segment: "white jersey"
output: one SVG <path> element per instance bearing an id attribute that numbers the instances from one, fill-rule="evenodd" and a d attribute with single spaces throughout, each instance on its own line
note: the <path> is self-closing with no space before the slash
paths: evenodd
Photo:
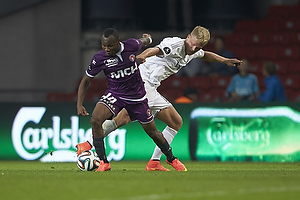
<path id="1" fill-rule="evenodd" d="M 184 39 L 177 37 L 170 38 L 165 38 L 157 47 L 161 49 L 163 53 L 163 55 L 146 58 L 146 62 L 145 62 L 139 66 L 142 78 L 144 81 L 148 81 L 149 83 L 157 88 L 159 86 L 161 81 L 166 79 L 171 75 L 177 73 L 180 69 L 188 64 L 192 59 L 197 58 L 202 58 L 204 55 L 204 51 L 201 49 L 195 53 L 191 55 L 186 55 L 185 50 Z"/>

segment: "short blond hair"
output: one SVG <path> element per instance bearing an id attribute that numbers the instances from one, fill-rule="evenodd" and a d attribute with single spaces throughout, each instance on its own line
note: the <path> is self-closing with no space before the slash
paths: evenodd
<path id="1" fill-rule="evenodd" d="M 200 26 L 196 26 L 193 30 L 190 35 L 197 38 L 200 44 L 204 46 L 205 45 L 209 42 L 210 38 L 210 34 L 209 30 L 205 28 Z"/>

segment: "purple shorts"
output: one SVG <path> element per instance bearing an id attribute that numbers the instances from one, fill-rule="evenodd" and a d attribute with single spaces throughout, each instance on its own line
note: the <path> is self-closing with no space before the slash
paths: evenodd
<path id="1" fill-rule="evenodd" d="M 100 98 L 99 103 L 103 103 L 113 114 L 114 116 L 116 115 L 124 108 L 126 109 L 130 117 L 131 121 L 138 121 L 143 124 L 146 124 L 152 121 L 153 121 L 154 118 L 152 114 L 148 105 L 148 101 L 146 97 L 144 100 L 136 100 L 134 101 L 122 99 L 120 97 L 116 96 L 109 92 L 107 92 Z"/>

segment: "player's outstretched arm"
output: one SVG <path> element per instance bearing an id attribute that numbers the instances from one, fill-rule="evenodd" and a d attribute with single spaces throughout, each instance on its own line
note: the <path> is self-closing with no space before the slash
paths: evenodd
<path id="1" fill-rule="evenodd" d="M 202 59 L 208 62 L 218 62 L 226 64 L 229 66 L 234 66 L 239 65 L 243 62 L 242 61 L 235 58 L 231 59 L 232 58 L 226 58 L 215 53 L 209 51 L 205 51 L 205 54 L 203 58 Z"/>
<path id="2" fill-rule="evenodd" d="M 145 59 L 152 56 L 157 55 L 161 55 L 164 53 L 157 47 L 150 47 L 152 48 L 148 48 L 145 50 L 140 54 L 136 56 L 137 59 L 139 63 L 141 63 L 145 62 Z"/>
<path id="3" fill-rule="evenodd" d="M 82 79 L 79 86 L 78 90 L 77 105 L 77 111 L 78 115 L 82 116 L 86 116 L 90 114 L 88 113 L 83 105 L 83 102 L 88 89 L 90 83 L 92 79 L 92 78 L 86 75 L 82 78 Z"/>

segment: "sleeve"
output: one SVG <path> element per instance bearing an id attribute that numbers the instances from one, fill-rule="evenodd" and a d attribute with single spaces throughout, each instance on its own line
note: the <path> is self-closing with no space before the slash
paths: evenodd
<path id="1" fill-rule="evenodd" d="M 161 57 L 166 57 L 171 55 L 174 54 L 173 48 L 172 47 L 172 43 L 170 38 L 167 38 L 163 39 L 159 45 L 157 45 L 158 48 L 162 50 L 163 54 L 163 56 Z"/>
<path id="2" fill-rule="evenodd" d="M 102 70 L 103 70 L 103 67 L 101 67 L 101 61 L 97 60 L 96 55 L 94 55 L 86 71 L 86 75 L 93 78 L 94 77 Z"/>
<path id="3" fill-rule="evenodd" d="M 253 75 L 253 85 L 254 83 L 253 88 L 254 93 L 260 92 L 259 91 L 259 89 L 257 77 Z"/>
<path id="4" fill-rule="evenodd" d="M 268 102 L 272 101 L 274 97 L 274 93 L 276 88 L 275 89 L 275 84 L 272 82 L 268 82 L 270 83 L 266 84 L 266 91 L 264 93 L 260 94 L 258 98 L 259 98 L 260 101 L 264 102 Z"/>
<path id="5" fill-rule="evenodd" d="M 143 46 L 143 44 L 141 40 L 139 39 L 137 39 L 131 38 L 126 41 L 131 44 L 130 46 L 132 47 L 132 51 L 135 51 L 136 52 L 140 50 Z"/>
<path id="6" fill-rule="evenodd" d="M 235 75 L 231 80 L 229 85 L 227 89 L 227 93 L 231 93 L 235 90 L 234 89 L 235 78 L 236 80 Z"/>
<path id="7" fill-rule="evenodd" d="M 192 55 L 194 55 L 194 58 L 203 58 L 205 54 L 204 50 L 202 49 L 201 49 Z"/>

